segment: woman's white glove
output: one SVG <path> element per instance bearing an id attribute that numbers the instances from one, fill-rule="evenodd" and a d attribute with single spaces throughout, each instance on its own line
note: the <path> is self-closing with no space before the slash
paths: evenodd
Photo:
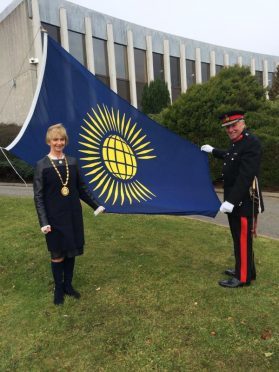
<path id="1" fill-rule="evenodd" d="M 105 211 L 105 207 L 101 206 L 99 206 L 94 212 L 94 216 L 98 216 L 97 215 L 104 212 Z"/>
<path id="2" fill-rule="evenodd" d="M 234 205 L 226 201 L 225 202 L 224 201 L 220 207 L 220 212 L 225 213 L 231 213 L 234 207 Z"/>
<path id="3" fill-rule="evenodd" d="M 207 152 L 208 153 L 212 153 L 212 152 L 214 148 L 214 147 L 211 146 L 207 144 L 202 146 L 201 147 L 201 151 Z"/>
<path id="4" fill-rule="evenodd" d="M 48 234 L 46 233 L 51 232 L 51 226 L 50 225 L 46 225 L 46 226 L 41 227 L 41 232 L 44 234 Z"/>

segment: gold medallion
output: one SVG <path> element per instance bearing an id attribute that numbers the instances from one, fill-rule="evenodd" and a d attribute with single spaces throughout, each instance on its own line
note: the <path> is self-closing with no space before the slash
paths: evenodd
<path id="1" fill-rule="evenodd" d="M 64 196 L 68 196 L 70 192 L 68 186 L 67 188 L 68 181 L 69 183 L 69 169 L 68 162 L 66 156 L 64 156 L 66 169 L 66 180 L 64 183 L 62 177 L 54 162 L 50 156 L 48 154 L 48 157 L 52 165 L 60 180 L 62 184 L 61 193 Z M 60 164 L 60 161 L 59 162 Z"/>
<path id="2" fill-rule="evenodd" d="M 64 196 L 68 196 L 69 194 L 69 188 L 67 186 L 63 186 L 61 189 L 61 194 Z"/>

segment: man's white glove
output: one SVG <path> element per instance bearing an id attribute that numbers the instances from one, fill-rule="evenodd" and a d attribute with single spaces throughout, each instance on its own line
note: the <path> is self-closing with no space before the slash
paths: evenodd
<path id="1" fill-rule="evenodd" d="M 208 153 L 212 153 L 212 152 L 214 148 L 214 147 L 211 146 L 207 144 L 202 146 L 201 147 L 201 151 L 207 152 Z"/>
<path id="2" fill-rule="evenodd" d="M 234 205 L 226 201 L 225 202 L 224 201 L 220 207 L 220 212 L 225 213 L 231 213 L 234 207 Z"/>
<path id="3" fill-rule="evenodd" d="M 46 226 L 41 227 L 41 232 L 44 234 L 48 234 L 46 233 L 51 232 L 51 226 L 50 225 L 46 225 Z"/>
<path id="4" fill-rule="evenodd" d="M 97 216 L 99 214 L 104 212 L 105 210 L 106 209 L 102 206 L 100 206 L 94 211 L 94 215 Z"/>

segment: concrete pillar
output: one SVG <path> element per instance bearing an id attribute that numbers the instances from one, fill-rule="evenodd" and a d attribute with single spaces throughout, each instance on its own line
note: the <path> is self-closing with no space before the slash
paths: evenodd
<path id="1" fill-rule="evenodd" d="M 168 40 L 164 40 L 164 77 L 168 87 L 170 95 L 170 100 L 172 101 L 171 81 L 170 65 L 169 42 Z"/>
<path id="2" fill-rule="evenodd" d="M 211 51 L 210 54 L 210 77 L 212 77 L 216 76 L 216 60 L 215 51 Z"/>
<path id="3" fill-rule="evenodd" d="M 110 81 L 110 87 L 113 91 L 117 93 L 117 88 L 116 71 L 115 52 L 114 45 L 113 28 L 112 24 L 107 24 L 107 44 L 108 58 L 108 62 Z"/>
<path id="4" fill-rule="evenodd" d="M 39 10 L 38 1 L 36 0 L 32 0 L 32 16 L 33 14 L 32 21 L 33 34 L 34 44 L 34 55 L 30 56 L 31 57 L 38 58 L 38 69 L 37 67 L 38 75 L 41 66 L 42 58 L 42 45 L 41 30 L 41 26 Z"/>
<path id="5" fill-rule="evenodd" d="M 195 67 L 196 79 L 196 83 L 198 84 L 202 83 L 202 79 L 201 64 L 201 53 L 200 48 L 196 48 L 195 53 Z"/>
<path id="6" fill-rule="evenodd" d="M 94 74 L 95 74 L 94 57 L 93 46 L 92 33 L 92 29 L 91 18 L 89 17 L 85 17 L 85 39 L 86 55 L 87 69 Z"/>
<path id="7" fill-rule="evenodd" d="M 255 59 L 253 58 L 251 58 L 251 64 L 250 69 L 251 71 L 251 75 L 255 76 L 256 71 L 255 66 Z"/>
<path id="8" fill-rule="evenodd" d="M 224 54 L 224 67 L 229 67 L 229 54 L 225 53 Z"/>
<path id="9" fill-rule="evenodd" d="M 269 61 L 265 60 L 263 62 L 263 86 L 265 89 L 268 88 L 268 62 Z M 269 99 L 269 95 L 267 90 L 266 93 L 266 98 Z"/>
<path id="10" fill-rule="evenodd" d="M 181 93 L 185 93 L 187 89 L 187 85 L 186 70 L 186 57 L 185 48 L 185 44 L 181 43 L 180 44 L 180 66 L 181 84 Z"/>
<path id="11" fill-rule="evenodd" d="M 131 104 L 135 107 L 137 108 L 137 97 L 136 84 L 135 63 L 134 55 L 133 38 L 133 34 L 131 30 L 127 30 L 127 50 L 128 68 L 129 80 L 130 92 Z"/>
<path id="12" fill-rule="evenodd" d="M 147 78 L 148 84 L 149 86 L 150 82 L 154 80 L 154 75 L 153 58 L 152 39 L 153 38 L 149 35 L 147 36 L 146 37 L 146 50 L 147 68 Z"/>
<path id="13" fill-rule="evenodd" d="M 242 67 L 243 63 L 242 60 L 242 56 L 238 56 L 237 61 L 237 63 L 239 67 Z"/>
<path id="14" fill-rule="evenodd" d="M 65 8 L 61 8 L 59 9 L 60 25 L 60 29 L 61 45 L 65 50 L 69 52 L 69 42 L 68 31 L 67 20 L 67 16 L 66 9 Z"/>
<path id="15" fill-rule="evenodd" d="M 268 62 L 269 61 L 265 60 L 263 62 L 263 87 L 266 88 L 268 87 Z"/>

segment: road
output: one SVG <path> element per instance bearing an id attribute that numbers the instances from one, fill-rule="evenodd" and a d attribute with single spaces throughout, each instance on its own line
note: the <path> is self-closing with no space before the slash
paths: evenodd
<path id="1" fill-rule="evenodd" d="M 266 236 L 272 238 L 279 240 L 279 193 L 263 193 L 264 199 L 265 208 L 265 212 L 259 215 L 258 220 L 258 235 Z M 33 197 L 33 192 L 32 185 L 25 186 L 21 184 L 14 184 L 0 183 L 0 195 L 4 195 L 24 197 L 28 196 Z M 228 227 L 227 216 L 219 212 L 215 219 L 202 216 L 192 216 L 186 218 L 193 218 L 215 224 L 226 226 Z M 221 201 L 222 199 L 222 192 L 216 191 Z"/>
<path id="2" fill-rule="evenodd" d="M 274 238 L 275 239 L 279 239 L 279 193 L 263 193 L 264 203 L 265 209 L 264 213 L 260 214 L 258 217 L 258 222 L 257 231 L 258 235 L 261 235 Z M 191 216 L 190 218 L 198 219 L 219 225 L 228 226 L 227 216 L 222 213 L 218 213 L 214 219 L 202 216 Z M 222 202 L 222 192 L 217 192 L 218 197 Z"/>

